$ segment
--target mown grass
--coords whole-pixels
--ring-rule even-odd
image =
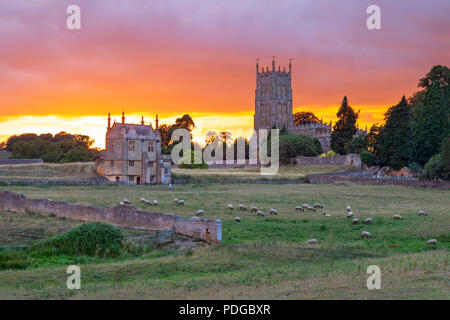
[[[77,181],[97,179],[100,178],[95,171],[94,164],[91,162],[83,162],[79,163],[57,164],[48,163],[15,165],[0,165],[0,181],[3,180],[65,180],[69,181],[73,180]]]
[[[172,177],[177,178],[218,181],[223,180],[273,180],[303,180],[307,174],[317,174],[337,172],[355,171],[359,169],[353,166],[319,165],[314,166],[282,166],[276,175],[264,176],[260,175],[260,169],[254,168],[219,169],[183,169],[177,168],[172,170]]]
[[[296,299],[300,298],[387,299],[406,298],[449,299],[450,270],[448,266],[450,192],[446,190],[364,185],[345,183],[330,185],[309,185],[197,184],[174,185],[174,191],[170,192],[166,186],[134,186],[50,187],[7,187],[10,191],[22,193],[31,198],[45,198],[98,205],[115,205],[125,197],[138,207],[143,208],[139,201],[141,197],[158,200],[158,207],[149,207],[151,211],[174,213],[189,218],[198,209],[205,209],[205,218],[219,218],[223,220],[223,246],[214,248],[200,248],[191,254],[171,250],[168,255],[158,250],[143,256],[126,259],[81,262],[82,276],[82,290],[76,292],[65,289],[65,268],[57,263],[27,270],[0,271],[0,298],[154,298],[182,299],[199,298],[240,298]],[[379,265],[382,271],[382,290],[367,290],[365,269],[372,264]],[[266,217],[259,218],[249,212],[229,211],[227,203],[254,205],[265,211]],[[374,222],[369,225],[353,225],[345,218],[347,205],[351,205],[354,213],[358,218],[374,217]],[[297,204],[321,202],[325,209],[316,213],[297,213],[294,209]],[[372,232],[374,239],[360,239],[362,229]],[[435,237],[439,242],[437,246],[426,246],[424,241]],[[319,245],[306,245],[304,241],[313,237],[319,240]],[[185,199],[185,206],[178,206],[171,202],[173,198]],[[278,216],[267,216],[271,207],[278,209]],[[418,217],[417,210],[428,210],[428,217]],[[403,215],[403,221],[391,220],[394,213]],[[322,211],[332,213],[332,218],[324,218]],[[234,222],[234,216],[241,216],[241,223]]]

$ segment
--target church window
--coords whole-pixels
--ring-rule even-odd
[[[130,181],[134,181],[134,176],[128,176],[128,180]]]
[[[135,151],[135,141],[129,141],[129,151]]]
[[[129,161],[129,165],[130,167],[134,167],[134,161]]]
[[[154,143],[153,142],[149,142],[148,148],[148,152],[154,152]]]

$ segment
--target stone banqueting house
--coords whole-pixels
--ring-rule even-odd
[[[140,124],[133,124],[125,123],[125,116],[122,112],[122,122],[118,123],[114,122],[112,126],[110,114],[108,114],[108,122],[105,148],[96,164],[98,173],[102,175],[110,181],[136,185],[143,184],[169,184],[171,181],[171,159],[170,155],[161,154],[161,140],[158,128],[158,116],[156,116],[156,125],[154,130],[151,124],[145,125],[143,117]]]
[[[317,138],[320,142],[325,153],[331,149],[331,142],[332,122],[324,123],[322,120],[318,123],[299,125],[295,125],[293,119],[293,94],[291,81],[292,67],[290,61],[288,71],[285,68],[276,70],[275,64],[275,60],[272,60],[272,67],[270,71],[268,66],[260,71],[258,61],[256,67],[256,78],[257,80],[255,94],[255,103],[254,126],[254,130],[265,129],[270,130],[274,126],[280,130],[284,127],[289,131],[294,133],[306,135]],[[363,130],[358,130],[357,134],[362,134]]]

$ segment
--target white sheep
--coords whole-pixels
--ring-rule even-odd
[[[347,219],[349,219],[353,217],[354,216],[353,212],[349,211],[351,212],[348,212],[347,217]]]
[[[275,209],[273,208],[270,209],[270,214],[273,215],[277,215],[278,213],[279,212]]]
[[[193,216],[192,219],[198,220],[200,219],[196,216]]]
[[[352,221],[352,224],[359,224],[359,219],[358,218],[354,218]]]
[[[196,212],[196,216],[199,216],[204,214],[204,210],[200,209]]]
[[[421,211],[418,212],[418,215],[421,216],[427,216],[427,215],[426,211],[421,210]]]
[[[144,198],[140,198],[140,201],[143,203],[147,202],[146,201],[146,199]]]
[[[235,209],[233,208],[235,207],[231,204],[228,204],[228,208],[231,210]]]
[[[48,201],[52,201],[52,199],[50,198],[48,198]]]
[[[184,205],[184,200],[181,199],[177,201],[177,204],[180,205]]]
[[[310,239],[305,242],[308,244],[317,244],[318,243],[317,239]]]
[[[309,205],[308,204],[304,204],[302,205],[304,209],[308,209]]]
[[[250,211],[253,212],[257,212],[259,210],[256,206],[252,206]]]
[[[259,210],[256,212],[257,216],[264,217],[264,215],[263,211]]]
[[[399,215],[395,214],[394,216],[393,214],[393,219],[396,220],[402,220],[403,219],[401,215]]]
[[[351,211],[351,207],[349,206],[347,206],[347,211]]]
[[[371,236],[370,232],[364,231],[362,231],[361,236],[361,238],[372,238],[372,234]]]
[[[240,222],[240,220],[241,222],[240,217],[235,217],[235,221],[238,222]]]
[[[327,213],[323,213],[324,217],[331,217],[331,215]]]
[[[314,206],[314,208],[323,208],[323,205],[319,203],[315,203]]]
[[[363,222],[367,224],[370,223],[374,222],[373,221],[373,218],[368,218],[363,221]]]
[[[315,213],[316,209],[314,207],[308,206],[307,210],[310,211],[314,211]]]
[[[436,239],[431,239],[426,242],[427,245],[436,244],[438,243],[438,240]]]
[[[297,211],[304,211],[304,208],[301,206],[296,206],[295,209]]]
[[[122,201],[125,205],[126,204],[130,205],[131,203],[129,200],[125,199]]]
[[[153,203],[153,205],[157,206],[158,205],[158,201],[156,200],[154,200]]]
[[[153,205],[152,204],[151,200],[145,200],[145,204],[149,206]]]
[[[177,204],[178,204],[178,200],[179,202],[178,198],[174,198],[176,199],[173,199],[173,202]]]
[[[122,201],[121,200],[120,205],[124,205],[126,204]]]
[[[243,211],[247,210],[247,206],[243,204],[239,204],[239,210]]]

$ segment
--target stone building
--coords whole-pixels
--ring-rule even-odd
[[[254,127],[255,130],[264,129],[270,129],[274,126],[280,130],[284,127],[291,132],[307,135],[317,138],[320,142],[324,151],[327,152],[330,148],[332,123],[324,123],[301,125],[295,126],[293,119],[293,98],[291,80],[292,67],[290,61],[288,72],[285,68],[276,70],[275,64],[275,60],[272,60],[272,67],[270,71],[268,66],[260,71],[258,61],[256,67],[256,79]]]
[[[125,123],[125,116],[122,112],[122,122],[111,125],[111,117],[108,113],[108,123],[106,135],[106,142],[105,149],[96,164],[99,173],[111,181],[137,185],[142,184],[167,184],[171,182],[171,159],[170,155],[161,154],[161,140],[158,128],[158,118],[156,115],[156,125],[154,130],[151,124],[146,125],[142,116],[141,124],[133,124]]]

